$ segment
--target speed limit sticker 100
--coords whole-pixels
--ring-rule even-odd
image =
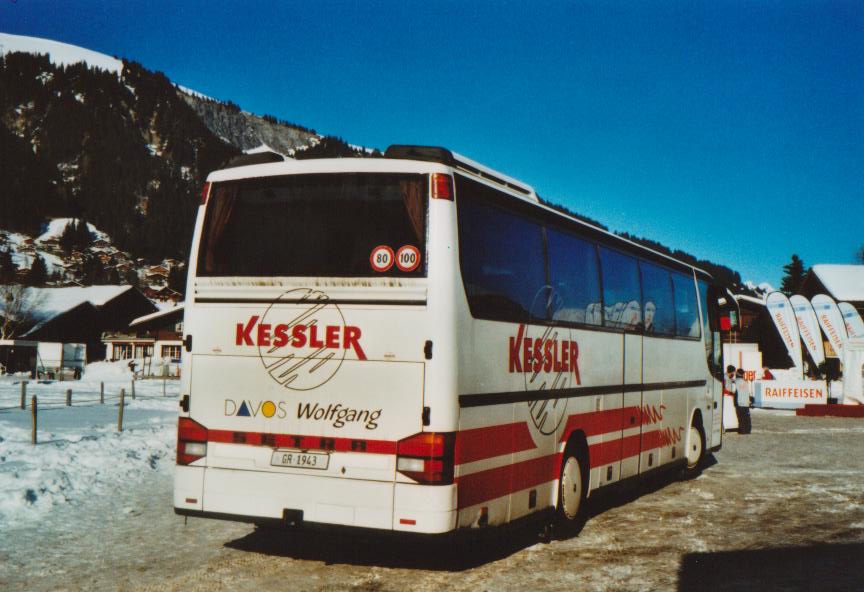
[[[397,250],[396,257],[396,264],[401,271],[408,272],[415,270],[419,266],[421,257],[419,249],[412,245],[404,245]]]
[[[381,272],[385,272],[392,267],[394,260],[394,255],[393,251],[389,246],[383,245],[379,245],[372,250],[370,257],[370,262],[374,271]]]

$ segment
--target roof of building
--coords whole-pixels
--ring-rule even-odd
[[[129,285],[118,286],[110,285],[102,286],[49,288],[27,288],[27,297],[31,302],[34,309],[33,317],[38,321],[26,334],[32,334],[52,319],[87,302],[94,307],[101,306],[133,288]]]
[[[157,319],[164,318],[168,319],[175,315],[178,319],[182,318],[184,307],[182,305],[172,307],[157,311],[137,318],[131,321],[129,325],[131,327],[143,324]]]
[[[38,310],[44,314],[55,315],[73,308],[84,302],[89,302],[95,306],[101,306],[133,287],[129,285],[101,285],[99,286],[50,288],[28,288],[28,297],[38,299]]]
[[[812,266],[813,272],[834,299],[840,301],[864,301],[864,265],[820,264]]]

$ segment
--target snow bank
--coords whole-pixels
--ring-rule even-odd
[[[128,360],[119,360],[114,362],[106,361],[90,363],[86,365],[82,377],[82,381],[109,382],[115,381],[120,382],[128,382],[132,380],[132,373],[128,366]]]
[[[140,381],[136,383],[137,400],[129,398],[128,373],[110,363],[89,364],[83,381],[67,382],[30,382],[27,393],[37,395],[39,403],[38,445],[31,445],[31,411],[14,409],[20,398],[20,381],[6,377],[0,380],[0,410],[0,436],[0,526],[13,526],[44,520],[60,520],[58,513],[64,515],[99,493],[131,488],[155,471],[173,470],[176,440],[177,402],[178,385],[176,381],[164,383],[168,396],[162,396],[163,381]],[[118,395],[121,385],[127,389],[123,432],[116,432]],[[114,383],[105,382],[105,405],[99,405],[99,381],[110,377]],[[65,407],[65,388],[73,389],[73,407]]]

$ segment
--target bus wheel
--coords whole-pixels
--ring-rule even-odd
[[[689,431],[688,445],[686,453],[686,460],[687,464],[685,472],[685,477],[692,477],[697,474],[703,462],[705,447],[705,438],[701,423],[695,416]]]
[[[584,512],[587,484],[582,467],[583,461],[575,451],[568,448],[561,469],[561,473],[559,481],[558,503],[556,512],[557,522],[567,534],[577,534],[584,523]]]

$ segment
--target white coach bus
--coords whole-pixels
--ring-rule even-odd
[[[203,192],[192,245],[184,324],[185,334],[174,502],[177,514],[254,522],[317,523],[420,533],[438,533],[505,523],[540,512],[566,526],[579,526],[586,497],[607,486],[675,465],[694,470],[707,450],[720,449],[722,412],[717,321],[719,296],[708,274],[543,205],[531,187],[439,147],[391,146],[383,158],[284,161],[275,154],[251,157],[271,161],[213,171]]]

